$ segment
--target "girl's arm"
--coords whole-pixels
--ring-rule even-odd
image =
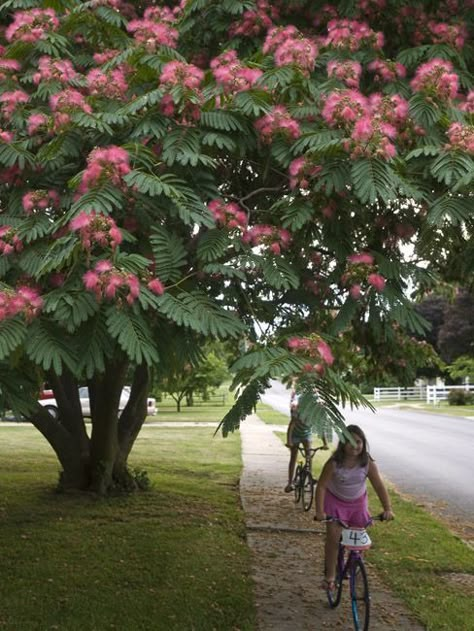
[[[332,458],[330,458],[325,464],[323,468],[319,479],[316,486],[315,504],[316,510],[315,520],[322,521],[327,517],[324,511],[324,500],[328,481],[332,478],[334,465]]]
[[[394,518],[394,514],[392,510],[390,498],[380,474],[377,466],[374,461],[370,460],[368,472],[368,477],[384,509],[383,516],[383,520],[390,520]]]

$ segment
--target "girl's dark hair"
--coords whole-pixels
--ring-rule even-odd
[[[359,455],[360,466],[366,466],[372,459],[369,452],[369,446],[365,435],[362,429],[356,425],[347,425],[346,430],[349,434],[354,434],[362,440],[363,444],[362,450],[360,456]],[[344,448],[348,438],[340,439],[332,458],[338,465],[342,465],[344,460],[345,455]]]

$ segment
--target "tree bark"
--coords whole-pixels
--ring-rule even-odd
[[[90,490],[102,495],[107,494],[113,486],[113,473],[116,459],[119,452],[118,427],[118,415],[120,398],[126,376],[127,362],[111,362],[102,376],[89,383],[92,426],[90,460]]]

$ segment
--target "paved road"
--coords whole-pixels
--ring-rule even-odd
[[[351,411],[346,408],[345,415],[347,423],[355,423],[361,426],[367,435],[372,453],[384,474],[403,492],[411,495],[423,502],[434,502],[441,511],[474,522],[474,462],[473,458],[474,436],[474,419],[470,419],[389,408],[382,408],[375,414],[365,409]],[[262,398],[265,403],[284,413],[289,412],[289,391],[276,381]]]

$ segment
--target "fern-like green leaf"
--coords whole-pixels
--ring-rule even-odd
[[[155,261],[155,271],[156,275],[161,281],[165,283],[169,282],[173,283],[179,280],[182,274],[182,268],[187,264],[187,252],[183,240],[162,226],[154,226],[150,239],[153,254]]]
[[[21,345],[27,336],[27,329],[23,321],[17,318],[13,318],[0,321],[0,361],[5,359]]]
[[[367,203],[372,204],[379,200],[387,202],[397,199],[398,193],[394,185],[396,180],[393,173],[387,164],[377,159],[362,159],[356,161],[351,168],[351,174],[355,192],[360,201],[365,204]]]
[[[283,227],[290,230],[290,232],[296,231],[312,221],[314,216],[314,208],[309,204],[299,200],[288,205],[288,202],[285,203],[286,210],[281,214]]]
[[[270,112],[272,104],[270,95],[265,90],[259,90],[254,89],[246,91],[240,92],[234,97],[235,106],[243,112],[247,116],[252,116],[254,117],[261,116]]]
[[[27,149],[27,142],[22,141],[20,142],[14,142],[7,144],[0,143],[0,164],[6,167],[18,166],[23,171],[27,165],[30,166],[34,164],[34,157]]]
[[[188,327],[197,332],[219,338],[236,337],[242,334],[246,329],[243,323],[232,313],[224,309],[201,292],[185,293],[183,292],[176,296],[166,293],[160,297],[160,312],[179,325]]]
[[[245,387],[235,402],[232,408],[227,412],[217,428],[215,434],[221,432],[224,437],[240,428],[240,423],[254,411],[256,404],[260,397],[264,392],[267,385],[265,381],[259,381],[255,380]]]
[[[203,267],[203,271],[205,274],[222,276],[226,278],[233,279],[237,279],[241,281],[246,281],[247,277],[244,271],[235,267],[230,267],[232,266],[216,263],[209,263]]]
[[[146,321],[139,315],[128,309],[119,310],[113,307],[108,310],[106,323],[108,331],[112,338],[116,339],[119,345],[129,358],[131,362],[139,365],[146,364],[150,366],[159,362],[159,357],[153,339],[152,333]]]
[[[299,277],[290,264],[280,257],[274,256],[262,260],[262,272],[268,284],[276,289],[296,289],[299,285]]]
[[[473,200],[469,198],[453,195],[449,193],[437,199],[431,208],[428,215],[428,222],[434,225],[440,226],[447,221],[453,225],[458,225],[472,218],[473,212]]]
[[[62,287],[48,293],[44,297],[44,305],[43,309],[44,313],[51,314],[52,319],[57,322],[71,334],[75,332],[78,328],[99,310],[99,306],[94,296],[82,287],[71,290]]]
[[[474,173],[474,161],[468,156],[460,152],[444,152],[434,161],[431,167],[431,172],[438,182],[451,186],[455,184],[461,179]]]
[[[434,105],[421,93],[417,93],[411,97],[409,102],[410,114],[413,119],[421,126],[428,129],[436,123],[440,119],[441,115],[440,109]]]
[[[141,193],[153,197],[164,195],[170,198],[175,199],[183,197],[183,192],[179,188],[186,185],[184,181],[171,174],[165,174],[158,176],[137,170],[133,170],[123,178],[127,185],[134,188]]]
[[[200,261],[209,262],[215,261],[224,255],[225,251],[229,248],[230,242],[228,234],[224,231],[215,229],[205,232],[198,242],[197,254]]]
[[[246,128],[245,124],[242,120],[238,113],[222,110],[216,110],[212,111],[206,111],[202,112],[200,121],[201,125],[212,129],[225,131],[228,132],[234,131],[241,132],[245,132]]]
[[[37,318],[29,327],[28,335],[25,341],[25,350],[28,357],[37,365],[46,371],[53,370],[55,374],[61,375],[65,367],[69,369],[73,372],[77,361],[77,357],[63,331],[53,324],[47,321],[43,318]]]

